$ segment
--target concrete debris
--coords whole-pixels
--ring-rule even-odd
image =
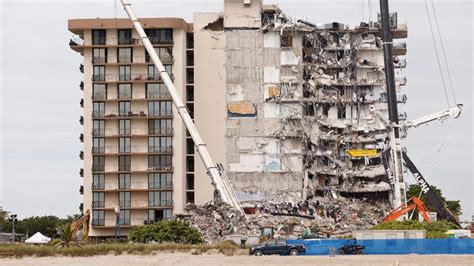
[[[275,237],[281,237],[292,239],[302,236],[304,229],[309,227],[316,237],[325,238],[346,235],[355,230],[365,230],[380,222],[390,210],[389,200],[377,200],[366,198],[348,198],[340,196],[335,199],[328,195],[311,197],[308,201],[293,202],[272,202],[266,201],[253,204],[247,204],[254,213],[243,216],[226,204],[216,204],[208,203],[203,206],[187,205],[185,214],[177,217],[186,221],[201,232],[206,243],[215,243],[222,240],[228,235],[260,236],[262,227],[273,227],[275,231]]]
[[[233,103],[228,103],[227,108],[228,108],[228,112],[232,114],[237,116],[240,115],[254,115],[256,114],[256,110],[252,103],[248,102],[231,102]]]

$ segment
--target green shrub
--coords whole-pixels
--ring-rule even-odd
[[[137,227],[130,232],[128,236],[129,240],[134,242],[145,243],[154,241],[158,243],[171,242],[181,244],[200,244],[203,242],[201,233],[196,229],[189,226],[189,224],[182,221],[168,220],[170,221],[162,221],[149,225],[141,227]]]
[[[431,223],[415,221],[416,220],[408,220],[406,221],[396,221],[381,223],[373,227],[372,230],[426,230],[426,238],[446,238],[449,236],[444,233],[452,229],[456,229],[456,226],[450,222],[444,221],[431,222]]]

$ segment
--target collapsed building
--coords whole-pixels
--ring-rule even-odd
[[[195,25],[195,34],[204,35],[221,41],[218,49],[223,53],[225,70],[222,84],[225,88],[225,101],[227,109],[224,150],[226,172],[242,202],[299,200],[318,195],[379,198],[388,200],[391,188],[383,163],[384,152],[388,150],[389,134],[383,51],[378,22],[363,23],[353,28],[341,23],[333,23],[317,25],[306,21],[292,19],[275,5],[261,5],[261,1],[252,1],[248,6],[240,1],[226,1],[224,14],[220,14],[213,22],[204,26],[199,34],[199,25]],[[399,71],[407,65],[401,57],[407,53],[405,43],[395,43],[393,63]],[[392,31],[395,38],[405,38],[407,34],[406,26],[397,24],[396,14],[392,14]],[[406,83],[406,78],[399,75],[396,82],[398,103],[405,103],[407,98],[400,90]]]

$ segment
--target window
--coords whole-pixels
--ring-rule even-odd
[[[131,102],[129,101],[121,101],[117,104],[119,104],[119,116],[127,116],[131,114]]]
[[[189,172],[194,172],[195,167],[193,166],[195,166],[194,161],[194,156],[187,156],[186,159],[186,171]]]
[[[131,150],[131,138],[127,137],[122,137],[118,139],[119,145],[119,153],[129,153]]]
[[[131,66],[127,65],[125,66],[119,66],[119,80],[122,81],[126,81],[131,80]]]
[[[105,206],[105,193],[103,192],[93,192],[93,198],[92,207],[99,208],[104,208]]]
[[[105,175],[103,174],[93,174],[93,181],[92,188],[94,189],[98,189],[102,190],[105,189]]]
[[[105,121],[103,120],[93,120],[93,135],[96,136],[103,136],[105,133]]]
[[[152,44],[172,44],[173,42],[173,33],[172,29],[146,29],[145,31],[149,39]]]
[[[159,57],[163,64],[169,63],[168,64],[172,63],[172,48],[165,48],[159,47],[161,48],[154,48],[154,49],[156,53]],[[152,62],[150,56],[146,50],[145,53],[145,62]]]
[[[92,30],[92,45],[105,45],[106,43],[106,30]]]
[[[125,45],[132,44],[132,30],[130,29],[119,29],[117,33],[118,37],[118,45]]]
[[[186,203],[189,203],[194,204],[195,202],[195,196],[194,191],[187,191],[186,194]]]
[[[122,207],[131,207],[131,192],[119,192],[119,206]]]
[[[103,156],[93,156],[93,171],[104,171],[105,169],[105,157]]]
[[[148,152],[152,153],[165,152],[172,152],[172,137],[149,137],[148,144]]]
[[[131,121],[129,120],[119,120],[119,135],[130,135],[131,133]]]
[[[130,210],[120,210],[119,217],[119,225],[130,225],[131,223]]]
[[[188,138],[187,140],[186,138],[186,146],[187,154],[194,154],[195,152],[195,147],[194,143],[192,139]]]
[[[105,151],[105,138],[93,138],[93,153],[104,153]]]
[[[148,223],[153,223],[158,221],[171,219],[172,214],[172,210],[170,209],[166,209],[162,210],[149,210],[148,213]]]
[[[172,120],[170,119],[150,119],[148,122],[149,134],[152,135],[160,135],[160,134],[164,135],[168,135],[172,134]]]
[[[105,218],[104,211],[102,210],[95,210],[93,211],[92,212],[92,225],[99,226],[104,226],[105,224]]]
[[[119,175],[118,183],[119,189],[130,189],[131,187],[131,175],[127,173],[128,174],[122,174],[124,173],[120,174]]]
[[[194,68],[187,68],[186,71],[186,82],[189,84],[194,84]]]
[[[105,113],[105,102],[93,102],[93,117],[104,117]]]
[[[152,101],[148,102],[148,115],[151,116],[171,116],[172,114],[172,106],[171,101]]]
[[[105,66],[101,66],[95,65],[93,67],[93,81],[105,81]]]
[[[118,84],[118,99],[131,99],[132,97],[132,85],[130,84]]]
[[[172,198],[171,191],[149,191],[149,197],[148,199],[149,207],[151,207],[172,206]]]
[[[132,52],[132,48],[118,48],[117,53],[118,59],[117,57],[117,62],[120,63],[128,63],[132,62],[133,55]]]
[[[293,39],[291,35],[281,35],[280,40],[281,44],[281,48],[289,48],[293,47],[293,43],[292,45]]]
[[[148,178],[148,188],[151,189],[171,189],[172,187],[172,174],[170,173],[149,173]]]
[[[194,34],[192,33],[187,33],[186,36],[187,47],[185,48],[190,49],[194,49]]]
[[[186,190],[194,190],[194,174],[187,174],[186,179]]]
[[[99,63],[107,63],[107,48],[93,48],[93,54],[92,63],[96,64]]]
[[[188,85],[186,91],[186,101],[190,102],[194,101],[194,86],[190,85]]]
[[[159,170],[171,170],[172,168],[172,155],[149,155],[148,158],[148,164],[149,168]]]
[[[149,99],[170,99],[170,95],[166,88],[164,84],[154,83],[147,83],[146,86],[146,98]]]
[[[151,80],[158,80],[160,79],[160,75],[158,71],[154,65],[148,65],[148,79]]]
[[[123,156],[119,156],[118,161],[119,159],[119,171],[130,171],[131,169],[131,157],[129,156],[125,156],[121,155]]]
[[[93,100],[106,100],[107,96],[107,89],[106,84],[93,84]]]

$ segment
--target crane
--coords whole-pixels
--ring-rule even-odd
[[[164,83],[181,118],[192,138],[209,176],[215,189],[215,195],[223,201],[227,203],[237,210],[242,214],[244,214],[243,209],[227,177],[220,167],[214,164],[208,150],[190,116],[187,107],[183,102],[161,61],[138,19],[135,15],[128,0],[121,0],[122,5],[128,16],[132,22],[133,26],[138,34],[146,50],[150,56]]]
[[[407,205],[408,206],[402,205],[395,209],[383,219],[383,222],[395,221],[396,220],[403,215],[416,208],[418,211],[423,217],[426,222],[430,222],[429,213],[429,211],[422,200],[415,196],[411,197],[407,202],[412,201],[412,203]]]

